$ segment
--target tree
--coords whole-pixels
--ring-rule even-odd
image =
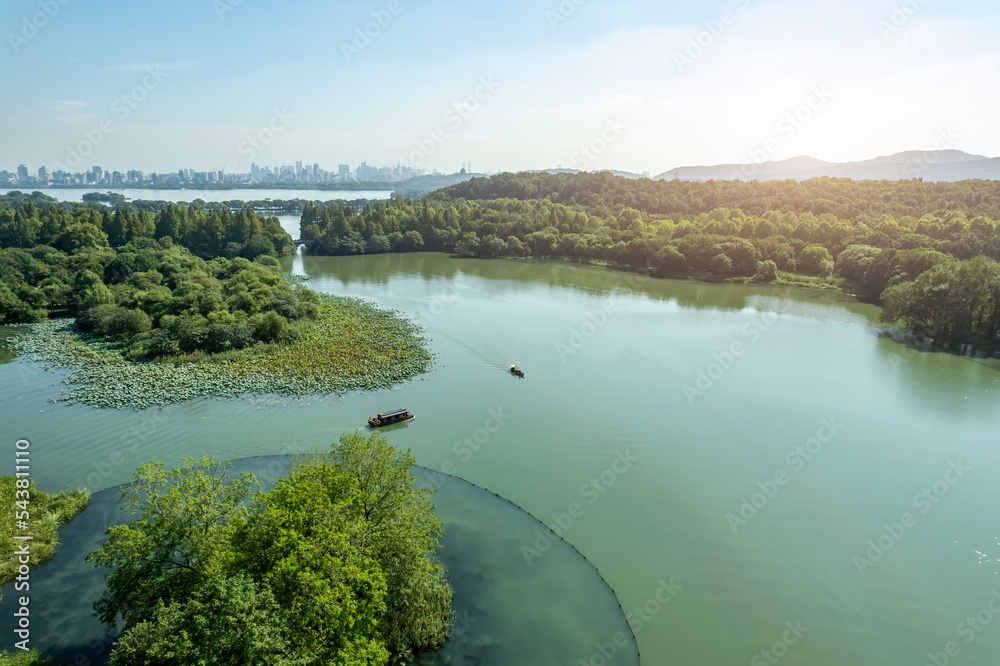
[[[187,666],[195,664],[237,666],[289,666],[308,663],[303,659],[293,659],[287,655],[288,646],[283,633],[288,620],[268,587],[261,588],[247,576],[239,574],[232,577],[221,576],[210,578],[185,601],[165,603],[160,599],[149,620],[136,624],[117,641],[109,661],[109,666]]]
[[[317,663],[384,664],[390,656],[378,634],[379,621],[385,612],[386,582],[378,563],[363,545],[364,522],[357,521],[348,489],[351,480],[328,465],[310,465],[277,482],[272,490],[260,497],[261,509],[235,534],[236,568],[261,580],[265,580],[288,611],[287,638],[297,653],[307,655]]]
[[[127,630],[142,621],[151,620],[158,603],[184,602],[196,588],[220,569],[231,555],[228,539],[231,530],[243,522],[250,511],[247,504],[258,484],[254,475],[246,473],[235,479],[229,477],[230,465],[207,458],[195,459],[185,458],[182,467],[169,470],[161,463],[151,463],[138,468],[133,483],[121,487],[121,508],[137,516],[128,524],[113,526],[106,531],[108,538],[101,548],[88,554],[87,560],[101,566],[111,567],[106,591],[95,604],[95,616],[112,628],[120,614]]]
[[[776,263],[770,260],[765,260],[758,264],[757,270],[752,279],[753,282],[759,282],[764,283],[773,282],[777,277],[777,268]]]
[[[350,231],[344,236],[340,238],[339,253],[348,255],[363,254],[366,252],[367,244],[363,236],[358,231]]]
[[[73,287],[74,301],[77,308],[82,310],[98,305],[111,303],[113,299],[110,291],[98,275],[90,270],[82,270],[75,275]]]
[[[878,248],[866,245],[850,245],[839,254],[836,260],[836,273],[852,283],[859,283],[863,280],[874,263],[876,258],[882,251]]]
[[[286,318],[274,311],[270,311],[257,315],[251,320],[255,337],[261,341],[270,343],[281,342],[287,339],[289,335],[290,327]]]
[[[418,252],[424,250],[424,239],[420,232],[412,230],[406,232],[403,236],[397,248],[398,252]]]
[[[266,236],[262,234],[254,234],[250,239],[242,248],[239,255],[252,261],[259,256],[269,256],[273,257],[277,256],[277,252],[271,240]]]
[[[382,253],[389,253],[392,249],[391,244],[388,238],[384,235],[376,234],[368,241],[368,252],[373,254]]]
[[[733,264],[731,259],[726,255],[720,252],[710,259],[708,267],[714,274],[721,276],[727,276],[731,274],[733,269]]]
[[[922,273],[913,281],[890,286],[882,295],[885,305],[881,319],[887,323],[901,323],[914,333],[943,345],[968,344],[994,350],[1000,341],[1000,265],[986,257],[981,256],[967,261],[952,261],[937,265]]]
[[[115,308],[103,329],[99,332],[125,340],[129,340],[136,335],[149,331],[152,325],[147,313],[137,309]]]
[[[72,223],[66,227],[54,242],[54,247],[67,253],[73,253],[83,248],[92,247],[105,248],[109,247],[107,234],[97,226],[87,223]]]
[[[461,257],[471,257],[475,256],[479,248],[480,242],[476,232],[468,232],[463,234],[456,247],[456,253]]]
[[[817,245],[813,244],[805,247],[800,253],[798,261],[798,268],[803,272],[809,274],[819,274],[821,271],[821,266],[823,262],[828,261],[832,262],[833,258],[829,251],[821,245]]]
[[[451,621],[451,589],[445,580],[443,568],[431,559],[437,553],[441,522],[434,513],[429,490],[413,490],[414,478],[411,468],[416,462],[410,452],[396,451],[378,432],[366,437],[356,432],[343,435],[327,461],[352,481],[351,494],[364,516],[368,541],[385,574],[390,593],[382,625],[392,652],[405,655],[411,648],[436,646],[442,644]]]

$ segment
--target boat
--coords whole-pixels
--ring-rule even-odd
[[[523,379],[525,376],[524,372],[519,369],[516,365],[510,365],[510,373]]]
[[[415,418],[413,414],[405,409],[397,409],[385,413],[381,413],[368,419],[368,425],[371,427],[381,427],[405,422]]]

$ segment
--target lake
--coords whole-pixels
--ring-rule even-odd
[[[991,626],[991,594],[1000,595],[1000,528],[991,510],[1000,505],[1000,372],[996,361],[912,352],[878,334],[878,308],[817,290],[659,280],[562,263],[452,259],[440,253],[329,258],[289,257],[284,266],[324,292],[357,296],[406,313],[426,326],[436,360],[433,371],[391,391],[338,397],[207,399],[139,413],[54,404],[64,373],[17,361],[0,364],[0,399],[9,407],[0,429],[3,441],[31,440],[32,476],[46,490],[85,485],[96,491],[127,481],[136,467],[152,459],[175,463],[183,456],[243,457],[301,452],[325,446],[380,411],[404,406],[418,416],[409,426],[386,433],[392,445],[411,449],[419,464],[455,474],[511,500],[554,529],[595,565],[619,597],[647,664],[856,664],[921,664],[950,648],[954,664],[995,664],[1000,653],[1000,621]],[[526,540],[518,550],[529,569],[548,556],[545,542]],[[580,660],[598,666],[606,636],[593,636],[594,652]],[[667,603],[656,601],[666,580],[677,589]],[[527,373],[519,380],[506,370],[514,362]]]
[[[364,190],[239,189],[226,190],[176,189],[148,189],[126,188],[122,189],[96,185],[89,188],[61,189],[57,188],[38,190],[60,201],[82,202],[84,194],[93,192],[121,194],[129,200],[142,200],[180,202],[191,202],[198,198],[206,202],[221,202],[235,200],[247,201],[268,199],[277,200],[303,199],[312,201],[316,200],[325,201],[339,199],[349,200],[363,199],[386,200],[391,197],[391,190],[378,191]],[[29,194],[37,189],[31,187],[18,190]],[[17,190],[11,187],[7,192]]]

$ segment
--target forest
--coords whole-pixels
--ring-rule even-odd
[[[157,214],[81,206],[69,211],[52,205],[40,210],[29,202],[14,208],[0,208],[0,323],[26,323],[42,321],[53,315],[76,315],[80,328],[129,342],[128,357],[134,359],[174,355],[185,351],[241,348],[259,341],[276,342],[294,339],[297,330],[290,322],[316,318],[319,297],[308,289],[294,288],[284,281],[275,257],[293,250],[291,239],[274,218],[262,219],[252,211],[206,211],[169,206]]]
[[[541,257],[595,263],[660,277],[763,282],[843,287],[860,298],[886,305],[884,320],[944,347],[963,345],[992,350],[1000,346],[997,333],[1000,322],[1000,299],[1000,231],[1000,182],[932,183],[912,181],[858,181],[824,178],[800,182],[697,182],[632,180],[607,174],[519,174],[478,178],[446,188],[417,201],[401,199],[373,205],[357,213],[352,207],[305,205],[301,219],[301,235],[313,253],[330,255],[443,250],[464,257]],[[946,299],[924,299],[930,289],[949,294]],[[972,312],[962,309],[970,302],[978,303]]]
[[[701,182],[634,180],[603,173],[551,174],[542,172],[475,178],[437,191],[419,200],[400,198],[360,206],[343,202],[302,202],[300,236],[313,254],[340,255],[394,252],[443,251],[462,257],[532,257],[586,262],[663,277],[840,287],[861,299],[885,305],[883,321],[943,347],[1000,348],[1000,267],[1000,182],[857,181],[831,178],[759,182],[719,181]],[[292,240],[274,218],[261,217],[249,209],[233,212],[222,204],[178,204],[134,202],[113,209],[97,204],[55,204],[42,194],[13,193],[0,199],[0,322],[33,322],[52,314],[80,313],[94,278],[78,274],[84,268],[110,287],[131,279],[131,268],[117,278],[113,271],[156,244],[161,252],[179,244],[195,257],[215,262],[202,271],[221,285],[228,278],[226,261],[279,256],[295,251]],[[252,307],[229,312],[236,319],[211,323],[246,325],[238,311],[258,316]],[[131,244],[126,257],[109,268],[118,251]],[[135,273],[162,272],[144,264]],[[93,322],[99,332],[106,325],[100,317]],[[144,309],[134,302],[125,309]]]

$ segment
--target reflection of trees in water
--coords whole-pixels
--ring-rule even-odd
[[[895,377],[898,381],[900,394],[918,405],[921,409],[964,420],[972,418],[991,418],[995,415],[998,402],[997,395],[1000,390],[1000,359],[973,357],[934,349],[929,345],[904,343],[900,335],[881,334],[872,337],[881,371]]]
[[[518,290],[539,284],[578,290],[595,295],[607,295],[613,293],[633,293],[657,300],[676,300],[680,306],[693,308],[744,309],[760,298],[777,301],[788,299],[799,301],[807,299],[819,302],[825,307],[843,307],[856,312],[858,304],[845,301],[841,293],[782,286],[715,284],[693,280],[653,278],[643,274],[564,262],[540,260],[496,260],[455,258],[444,253],[420,252],[331,257],[303,254],[301,258],[306,276],[311,280],[334,278],[347,288],[353,283],[386,285],[395,276],[419,276],[427,280],[441,279],[450,280],[461,274],[503,283],[493,296],[516,296]],[[291,261],[286,261],[286,270],[292,266]]]

